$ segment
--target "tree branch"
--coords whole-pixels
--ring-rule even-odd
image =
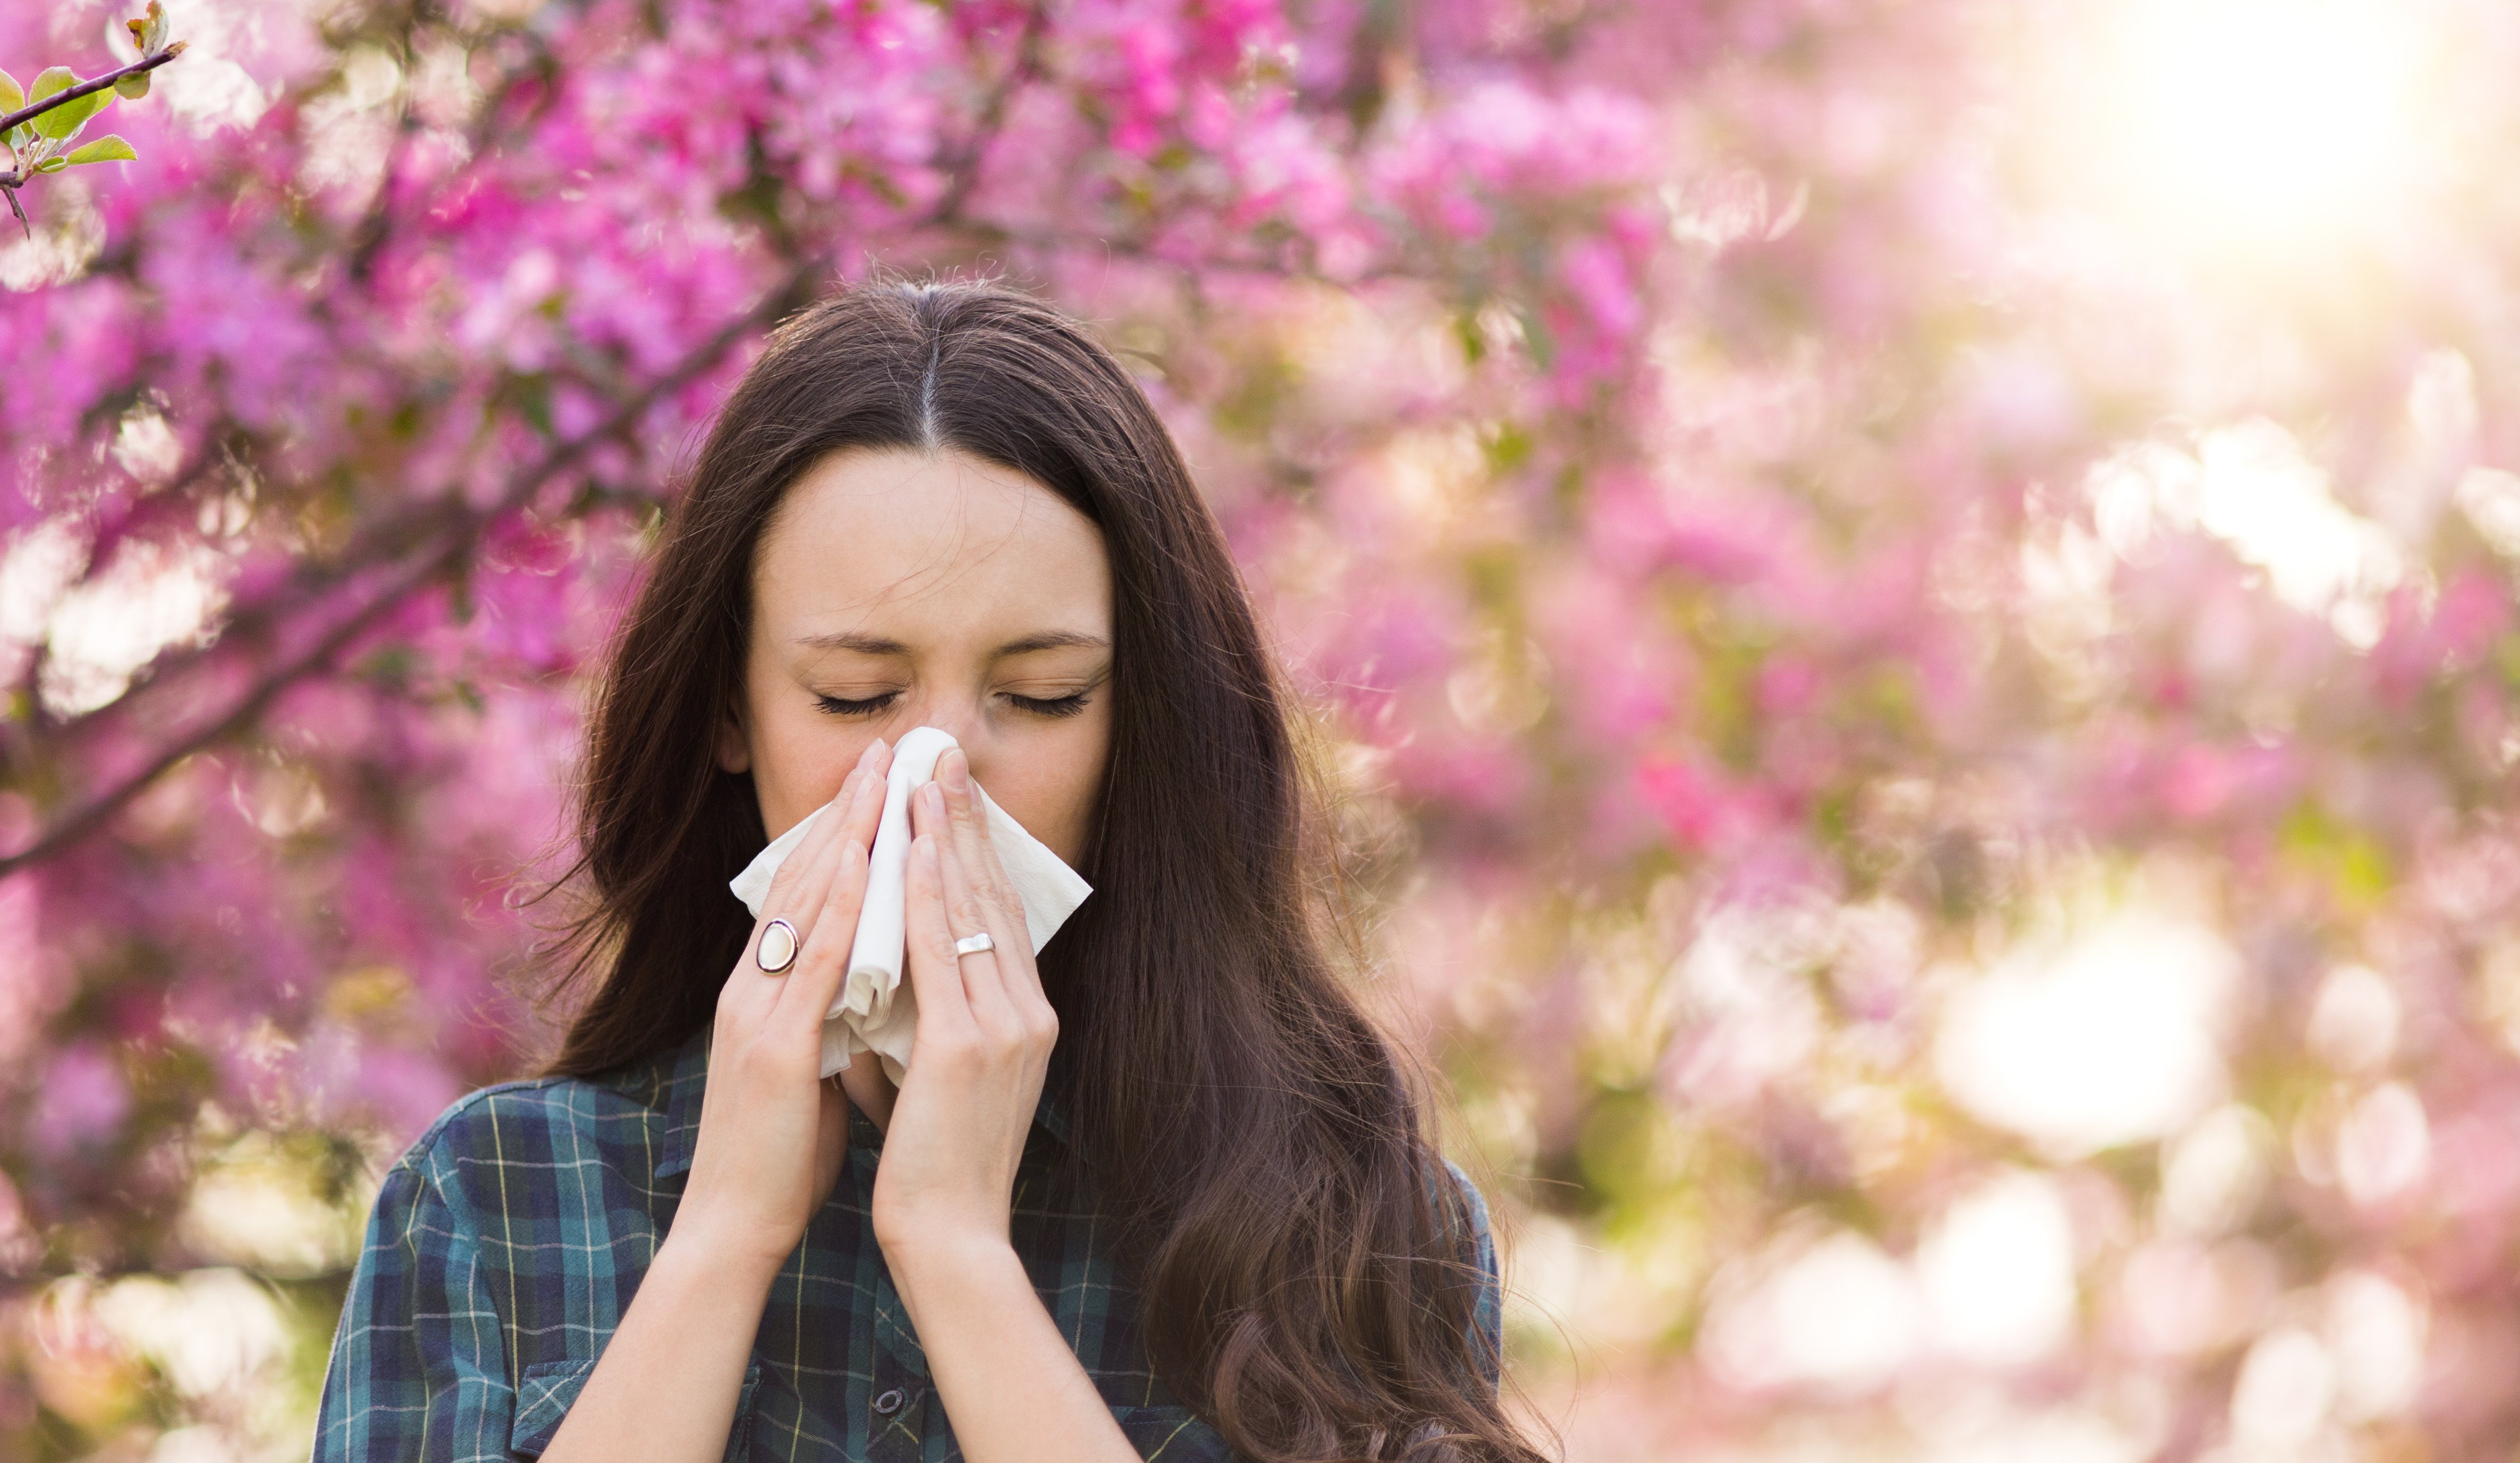
[[[171,61],[186,48],[189,42],[175,41],[160,51],[139,61],[82,82],[0,116],[0,134],[69,102],[112,86],[124,77],[149,71]]]
[[[695,379],[737,342],[793,307],[825,266],[819,259],[792,270],[755,305],[588,431],[557,447],[512,480],[491,504],[459,511],[395,571],[366,603],[318,638],[314,644],[271,667],[225,712],[174,739],[140,768],[56,821],[28,847],[0,858],[0,879],[56,854],[98,827],[158,777],[189,756],[227,737],[254,721],[289,686],[324,668],[337,653],[414,592],[460,561],[491,522],[525,504],[539,488],[578,461],[599,442],[629,429],[658,399]]]
[[[158,777],[186,758],[250,726],[289,686],[323,669],[333,657],[407,597],[459,562],[493,521],[524,505],[542,486],[583,457],[596,443],[629,430],[657,399],[696,378],[737,342],[807,301],[814,282],[832,262],[819,254],[800,262],[754,306],[588,431],[559,446],[509,482],[495,501],[480,508],[460,510],[433,531],[428,521],[445,510],[434,503],[363,539],[385,550],[370,556],[355,553],[297,577],[296,591],[336,587],[403,551],[409,556],[368,601],[302,650],[266,669],[228,709],[169,742],[144,765],[60,819],[26,847],[0,858],[0,879],[41,862],[97,829]],[[1047,6],[1033,7],[1017,46],[1017,58],[980,114],[968,145],[953,162],[954,178],[922,224],[946,224],[968,197],[989,145],[1002,129],[1008,102],[1016,87],[1036,73]],[[305,602],[303,593],[284,593],[248,613],[257,622],[248,628],[232,617],[222,635],[230,644],[265,634],[283,617],[283,598]],[[396,551],[387,544],[413,529],[423,530],[417,550]]]
[[[132,687],[114,700],[75,720],[82,735],[129,713],[135,704],[151,699],[142,687],[163,687],[202,663],[229,653],[237,642],[263,639],[280,619],[371,565],[402,553],[442,514],[434,503],[368,524],[349,547],[330,561],[301,563],[286,583],[249,603],[230,606],[217,639],[169,649],[139,670]],[[393,161],[390,157],[373,208],[346,240],[348,278],[364,280],[376,253],[390,241],[396,221],[390,206]],[[523,73],[511,67],[485,98],[467,136],[466,155],[479,157],[493,150],[505,103]],[[143,502],[165,505],[210,465],[206,459],[188,466],[173,484],[150,492]],[[107,526],[91,549],[91,568],[104,566],[124,523]],[[19,739],[0,726],[0,779],[6,776]],[[316,314],[330,329],[343,329],[327,300],[316,301]],[[397,156],[408,136],[410,115],[405,109],[395,145]],[[38,705],[34,722],[47,721]],[[238,463],[251,471],[257,464]]]
[[[1007,77],[992,91],[976,123],[968,146],[951,163],[948,186],[931,209],[925,223],[932,225],[957,216],[976,184],[978,171],[989,146],[1003,130],[1007,108],[1018,87],[1039,74],[1042,39],[1047,20],[1048,4],[1037,4],[1029,10]]]
[[[231,658],[239,642],[256,643],[324,595],[379,563],[401,555],[441,524],[443,505],[428,502],[382,514],[361,526],[352,542],[328,558],[301,560],[284,582],[250,601],[229,606],[214,640],[169,648],[140,669],[126,693],[68,724],[55,723],[69,738],[82,739],[162,698],[163,689],[204,663]],[[945,167],[952,181],[922,223],[931,225],[951,219],[969,192],[979,155],[1001,128],[1007,99],[1021,82],[1036,74],[1045,7],[1034,7],[1018,39],[1008,76],[991,94],[968,143]],[[478,109],[467,143],[470,155],[486,156],[522,129],[505,128],[510,137],[501,137],[506,99],[533,67],[509,68]],[[390,210],[370,215],[346,242],[353,278],[393,230]],[[30,739],[9,735],[10,729],[0,725],[0,779],[5,779],[13,761],[33,751]],[[101,547],[92,552],[92,563],[101,568],[107,556]],[[318,310],[330,324],[338,324],[319,301]],[[388,185],[378,190],[381,200],[392,195]],[[612,384],[604,394],[615,396],[622,387]],[[38,707],[33,726],[47,721]],[[153,492],[151,501],[172,495]]]

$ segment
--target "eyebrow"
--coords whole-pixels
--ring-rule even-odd
[[[907,657],[913,652],[905,643],[885,637],[852,632],[836,632],[797,638],[795,644],[816,650],[844,649],[879,657]],[[1041,631],[1005,643],[990,653],[992,660],[1050,649],[1069,647],[1109,648],[1109,642],[1103,638],[1073,631]]]

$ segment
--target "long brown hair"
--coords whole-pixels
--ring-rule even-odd
[[[845,291],[785,323],[721,411],[614,645],[591,730],[578,804],[579,869],[592,876],[565,981],[595,975],[550,1071],[591,1076],[671,1046],[710,1020],[719,981],[744,950],[750,922],[724,885],[766,842],[749,777],[717,769],[710,746],[745,665],[754,547],[786,489],[826,453],[852,448],[956,449],[1026,474],[1056,492],[1102,528],[1114,583],[1113,737],[1085,876],[1096,890],[1040,954],[1040,970],[1061,1025],[1048,1082],[1076,1131],[1116,1254],[1143,1297],[1149,1361],[1240,1455],[1264,1463],[1358,1458],[1539,1460],[1502,1410],[1493,1354],[1472,1320],[1479,1277],[1467,1205],[1428,1136],[1423,1079],[1354,999],[1325,945],[1323,782],[1236,565],[1175,445],[1138,384],[1075,321],[1001,284],[880,284]]]

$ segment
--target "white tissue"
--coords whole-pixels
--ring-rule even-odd
[[[822,1075],[826,1078],[845,1068],[856,1051],[874,1051],[896,1086],[903,1078],[913,1045],[917,1012],[913,987],[902,980],[906,934],[906,871],[911,834],[908,798],[919,785],[932,779],[935,761],[942,751],[959,744],[951,732],[924,725],[904,734],[893,749],[884,804],[870,856],[869,882],[850,952],[849,973],[827,1016],[822,1036]],[[971,784],[1001,864],[1020,897],[1034,952],[1038,953],[1092,890],[1087,882],[996,804],[974,778]],[[729,885],[757,919],[778,867],[830,807],[826,803],[769,843]],[[831,932],[817,929],[812,938],[818,942],[832,938]]]

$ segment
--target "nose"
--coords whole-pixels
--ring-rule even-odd
[[[986,732],[975,704],[968,698],[954,692],[925,700],[919,708],[920,718],[904,728],[905,732],[919,726],[934,727],[951,734],[963,752],[973,777],[981,776]]]

